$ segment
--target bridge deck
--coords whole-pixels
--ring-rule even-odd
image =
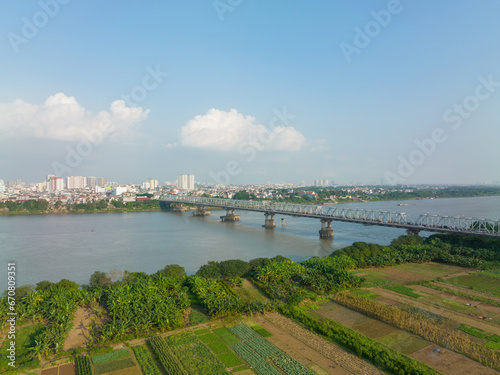
[[[406,212],[398,212],[344,208],[334,205],[307,205],[262,201],[252,201],[184,196],[167,196],[159,200],[169,203],[186,204],[252,211],[274,214],[330,220],[408,229],[408,230],[466,234],[500,238],[500,220],[458,217],[424,214],[420,215],[416,220],[412,220]]]

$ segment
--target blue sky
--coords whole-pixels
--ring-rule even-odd
[[[43,181],[46,174],[106,176],[110,181],[139,183],[150,177],[173,181],[178,173],[195,173],[196,180],[208,182],[251,183],[328,179],[339,183],[362,182],[439,183],[470,183],[499,181],[500,83],[500,4],[496,1],[372,1],[368,2],[256,0],[118,2],[54,0],[24,2],[0,1],[0,180],[20,178],[26,181]]]

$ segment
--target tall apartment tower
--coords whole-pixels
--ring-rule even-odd
[[[94,176],[91,176],[87,177],[87,187],[91,188],[95,188],[96,186],[96,177]]]
[[[68,176],[67,179],[67,189],[82,189],[86,187],[86,177],[82,176]]]
[[[51,176],[49,181],[48,188],[49,191],[60,191],[64,189],[64,181],[62,177]]]
[[[194,175],[192,174],[179,174],[178,177],[177,182],[177,186],[179,189],[188,190],[194,190]]]
[[[107,178],[101,177],[97,179],[97,186],[101,187],[105,187],[107,184]]]
[[[157,179],[152,178],[148,178],[147,180],[147,184],[148,182],[150,186],[150,189],[155,190],[159,185],[159,183]]]

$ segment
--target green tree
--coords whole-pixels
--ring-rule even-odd
[[[91,276],[89,280],[89,285],[91,288],[106,287],[110,286],[111,284],[111,280],[107,274],[101,271],[95,271]]]
[[[222,277],[230,279],[231,278],[239,277],[243,277],[246,272],[250,269],[250,264],[242,260],[234,259],[232,260],[221,261],[219,264],[219,269]]]
[[[163,269],[156,272],[155,276],[163,275],[164,276],[168,278],[180,279],[184,279],[187,276],[184,267],[182,267],[176,264],[172,264],[170,265],[166,265]]]
[[[247,191],[243,190],[238,192],[233,196],[234,201],[235,200],[245,200],[256,199],[256,197],[254,193],[248,193]]]
[[[54,283],[46,280],[42,281],[41,281],[36,284],[36,290],[39,291],[43,291],[55,285]]]
[[[222,275],[219,266],[219,262],[213,261],[209,261],[208,264],[202,265],[198,271],[197,271],[196,275],[205,278],[212,278],[217,279],[221,278]]]

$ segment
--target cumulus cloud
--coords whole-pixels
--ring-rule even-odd
[[[183,146],[227,151],[236,149],[241,146],[248,143],[256,143],[267,150],[296,151],[300,150],[305,141],[305,137],[292,126],[274,126],[272,129],[258,123],[255,117],[241,114],[233,108],[229,112],[212,108],[204,115],[200,115],[196,116],[182,127],[180,132],[181,142]]]
[[[111,103],[109,110],[100,112],[94,115],[81,106],[74,97],[69,97],[61,92],[46,99],[43,105],[31,104],[19,99],[11,103],[0,103],[0,130],[4,137],[24,136],[28,135],[40,138],[70,141],[77,141],[86,139],[86,134],[101,132],[104,127],[110,131],[105,136],[122,133],[147,118],[150,110],[144,110],[140,107],[131,108],[126,106],[123,100],[117,100]]]

